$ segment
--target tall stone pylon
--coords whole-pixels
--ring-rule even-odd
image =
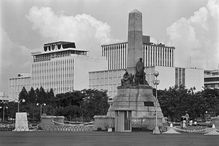
[[[139,58],[143,58],[143,51],[142,34],[142,13],[135,9],[129,13],[128,28],[128,52],[127,67],[127,71],[130,73],[135,74],[135,68],[136,64],[139,60]]]

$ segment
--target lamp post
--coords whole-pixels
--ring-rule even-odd
[[[157,71],[155,71],[153,75],[155,76],[154,84],[156,88],[156,101],[155,112],[156,116],[155,121],[155,127],[153,131],[153,134],[160,134],[160,131],[158,127],[157,120],[157,107],[158,103],[157,92],[157,86],[158,86],[160,81],[158,80],[157,79],[158,75],[159,77],[159,72]]]
[[[40,106],[40,119],[43,112],[43,106],[46,106],[46,103],[41,103],[43,104],[38,103],[35,105]]]
[[[8,107],[4,105],[7,103],[3,101],[2,104],[2,106],[0,106],[0,109],[4,110],[2,111],[3,113],[2,118],[2,122],[4,122],[5,114],[5,109],[8,109]]]
[[[20,102],[25,102],[25,99],[22,99],[18,100],[18,113],[20,108],[19,107]]]

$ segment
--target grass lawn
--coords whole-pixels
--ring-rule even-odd
[[[112,132],[114,133],[100,132],[47,132],[43,131],[27,132],[14,132],[8,131],[2,132],[0,130],[0,146],[185,146],[215,146],[219,144],[219,136],[205,136],[202,134],[191,134],[169,135],[153,135],[152,132],[142,132],[122,133],[118,133]]]

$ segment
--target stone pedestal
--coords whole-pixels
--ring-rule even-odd
[[[28,125],[27,114],[26,112],[17,112],[16,114],[15,129],[14,131],[29,131]]]
[[[115,114],[115,110],[123,108],[124,109],[131,109],[132,111],[132,122],[133,126],[131,127],[141,127],[146,128],[150,130],[153,130],[155,126],[156,106],[157,103],[157,116],[158,126],[162,126],[163,113],[162,112],[160,107],[159,102],[156,102],[156,98],[153,96],[153,92],[152,87],[145,85],[140,85],[138,86],[122,87],[118,87],[117,94],[118,95],[114,97],[113,102],[107,114],[108,115],[113,115],[114,112]]]
[[[115,122],[114,117],[112,117],[101,115],[98,115],[94,116],[94,130],[107,130],[109,128],[114,128]]]
[[[212,125],[213,123],[218,130],[219,128],[219,116],[215,117],[212,117],[211,119]]]

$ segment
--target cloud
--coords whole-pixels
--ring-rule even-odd
[[[208,69],[214,69],[218,66],[219,62],[219,2],[215,0],[209,0],[206,6],[202,7],[198,10],[194,12],[193,16],[186,18],[182,17],[167,28],[167,32],[169,43],[176,47],[175,54],[176,66],[185,66],[200,67]]]
[[[14,43],[7,34],[1,26],[0,28],[1,35],[1,39],[0,62],[0,91],[8,92],[7,91],[9,79],[9,78],[14,76],[19,72],[30,72],[31,62],[31,57],[30,50],[24,46]]]
[[[36,7],[32,7],[26,17],[32,24],[33,29],[39,32],[44,38],[48,38],[52,41],[64,40],[67,41],[75,41],[78,48],[87,49],[92,52],[100,52],[100,44],[107,43],[111,42],[111,38],[110,33],[111,29],[109,25],[87,14],[79,14],[75,16],[68,16],[61,13],[60,12],[56,13],[49,7],[42,7],[40,8]]]

